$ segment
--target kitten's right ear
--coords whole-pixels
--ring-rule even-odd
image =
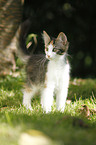
[[[50,41],[51,40],[48,34],[47,34],[44,30],[42,35],[44,40],[45,46],[46,47]]]

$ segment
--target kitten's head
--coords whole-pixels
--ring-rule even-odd
[[[43,37],[45,45],[45,50],[46,58],[50,60],[55,59],[57,57],[59,57],[63,55],[67,52],[69,44],[67,40],[67,39],[66,35],[62,32],[60,32],[57,38],[52,40],[51,39],[48,34],[44,31],[43,32]]]

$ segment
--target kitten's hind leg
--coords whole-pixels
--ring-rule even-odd
[[[31,100],[34,94],[33,93],[31,88],[25,88],[23,91],[23,104],[26,108],[27,109],[33,110],[32,109],[31,104]]]

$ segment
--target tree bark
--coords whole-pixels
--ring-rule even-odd
[[[4,73],[5,75],[7,71],[9,73],[12,69],[15,70],[16,68],[14,57],[14,53],[16,52],[16,39],[15,35],[20,23],[21,23],[22,15],[22,4],[21,0],[0,0],[0,72],[1,74]]]

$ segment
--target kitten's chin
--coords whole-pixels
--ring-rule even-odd
[[[51,58],[47,58],[46,56],[47,60],[53,60]]]

